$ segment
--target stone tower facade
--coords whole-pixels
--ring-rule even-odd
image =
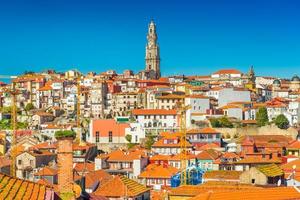
[[[58,190],[62,193],[73,193],[73,138],[61,138],[56,140],[58,140],[57,158],[58,166]]]
[[[156,26],[152,19],[148,27],[147,41],[146,48],[146,55],[145,59],[146,65],[146,71],[150,74],[149,78],[158,79],[159,79],[161,75],[160,72],[160,60],[159,47],[157,43],[157,39]]]

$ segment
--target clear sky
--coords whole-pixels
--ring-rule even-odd
[[[248,70],[250,65],[254,65],[255,70],[258,75],[271,75],[283,77],[290,77],[295,74],[300,75],[300,1],[293,0],[168,0],[73,0],[0,0],[0,74],[14,75],[28,70],[39,71],[50,68],[60,71],[75,68],[85,72],[91,71],[100,72],[110,69],[114,69],[121,73],[124,69],[131,69],[136,72],[144,68],[144,60],[147,26],[151,18],[156,22],[161,53],[161,66],[163,75],[186,74],[209,74],[214,71],[223,68],[237,68],[244,72]]]

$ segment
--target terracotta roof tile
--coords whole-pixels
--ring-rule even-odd
[[[234,180],[239,180],[239,176],[244,172],[240,171],[231,171],[223,170],[219,170],[217,171],[208,171],[204,173],[203,177],[204,179],[208,179],[229,180],[229,179]]]
[[[222,69],[218,71],[213,73],[214,74],[242,74],[239,70],[233,69]]]
[[[115,176],[115,177],[107,182],[103,185],[98,188],[93,194],[112,198],[118,198],[126,196],[129,197],[133,198],[150,191],[151,190],[133,180],[127,178],[123,176]]]
[[[172,110],[160,109],[134,109],[132,112],[133,115],[176,115],[177,113],[177,111],[173,109]]]
[[[187,134],[196,134],[200,133],[204,134],[202,133],[207,134],[218,134],[219,132],[212,128],[208,127],[201,129],[191,129],[187,131]]]
[[[163,178],[168,179],[170,178],[178,172],[179,172],[179,169],[176,168],[168,165],[161,165],[151,164],[146,167],[145,171],[142,172],[139,176],[139,178]]]
[[[49,200],[51,199],[46,196],[46,191],[51,192],[54,196],[54,192],[51,188],[44,185],[39,184],[20,179],[19,179],[2,174],[0,174],[0,186],[1,190],[0,195],[0,199],[30,199],[35,200],[44,199]]]
[[[186,97],[182,95],[171,94],[167,94],[169,95],[165,95],[157,97],[155,98],[159,99],[183,99]]]
[[[270,188],[260,189],[255,188],[246,190],[242,190],[220,191],[212,191],[205,193],[203,193],[197,196],[190,199],[191,200],[245,200],[263,200],[261,199],[268,200],[292,200],[300,199],[300,194],[295,188],[291,187],[278,187],[274,188]]]
[[[103,170],[95,170],[97,171],[92,171],[87,173],[84,175],[85,177],[86,188],[92,188],[98,182],[102,185],[113,178],[113,176],[112,176],[105,171]],[[81,180],[81,177],[83,176],[78,175],[74,177],[74,180]]]
[[[286,147],[289,149],[300,149],[300,141],[296,140],[294,141],[293,141]]]
[[[34,174],[36,176],[53,176],[57,175],[58,171],[59,170],[51,168],[47,166],[43,168]]]

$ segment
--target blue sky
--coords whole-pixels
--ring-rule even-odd
[[[60,71],[75,68],[85,72],[91,71],[100,72],[110,69],[114,69],[121,73],[124,69],[131,69],[136,72],[144,68],[144,60],[147,26],[151,18],[156,21],[158,33],[158,38],[161,50],[161,66],[163,75],[186,74],[208,74],[221,68],[237,68],[246,73],[250,65],[254,65],[257,75],[270,75],[282,77],[290,77],[295,74],[300,74],[300,1],[294,0],[183,0],[153,0],[149,1],[139,0],[84,0],[80,1],[76,0],[12,0],[8,1],[0,0],[0,74],[17,74],[27,70],[39,71],[50,68]]]

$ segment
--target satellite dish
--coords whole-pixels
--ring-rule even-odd
[[[278,188],[281,184],[281,179],[279,179],[277,183]]]

